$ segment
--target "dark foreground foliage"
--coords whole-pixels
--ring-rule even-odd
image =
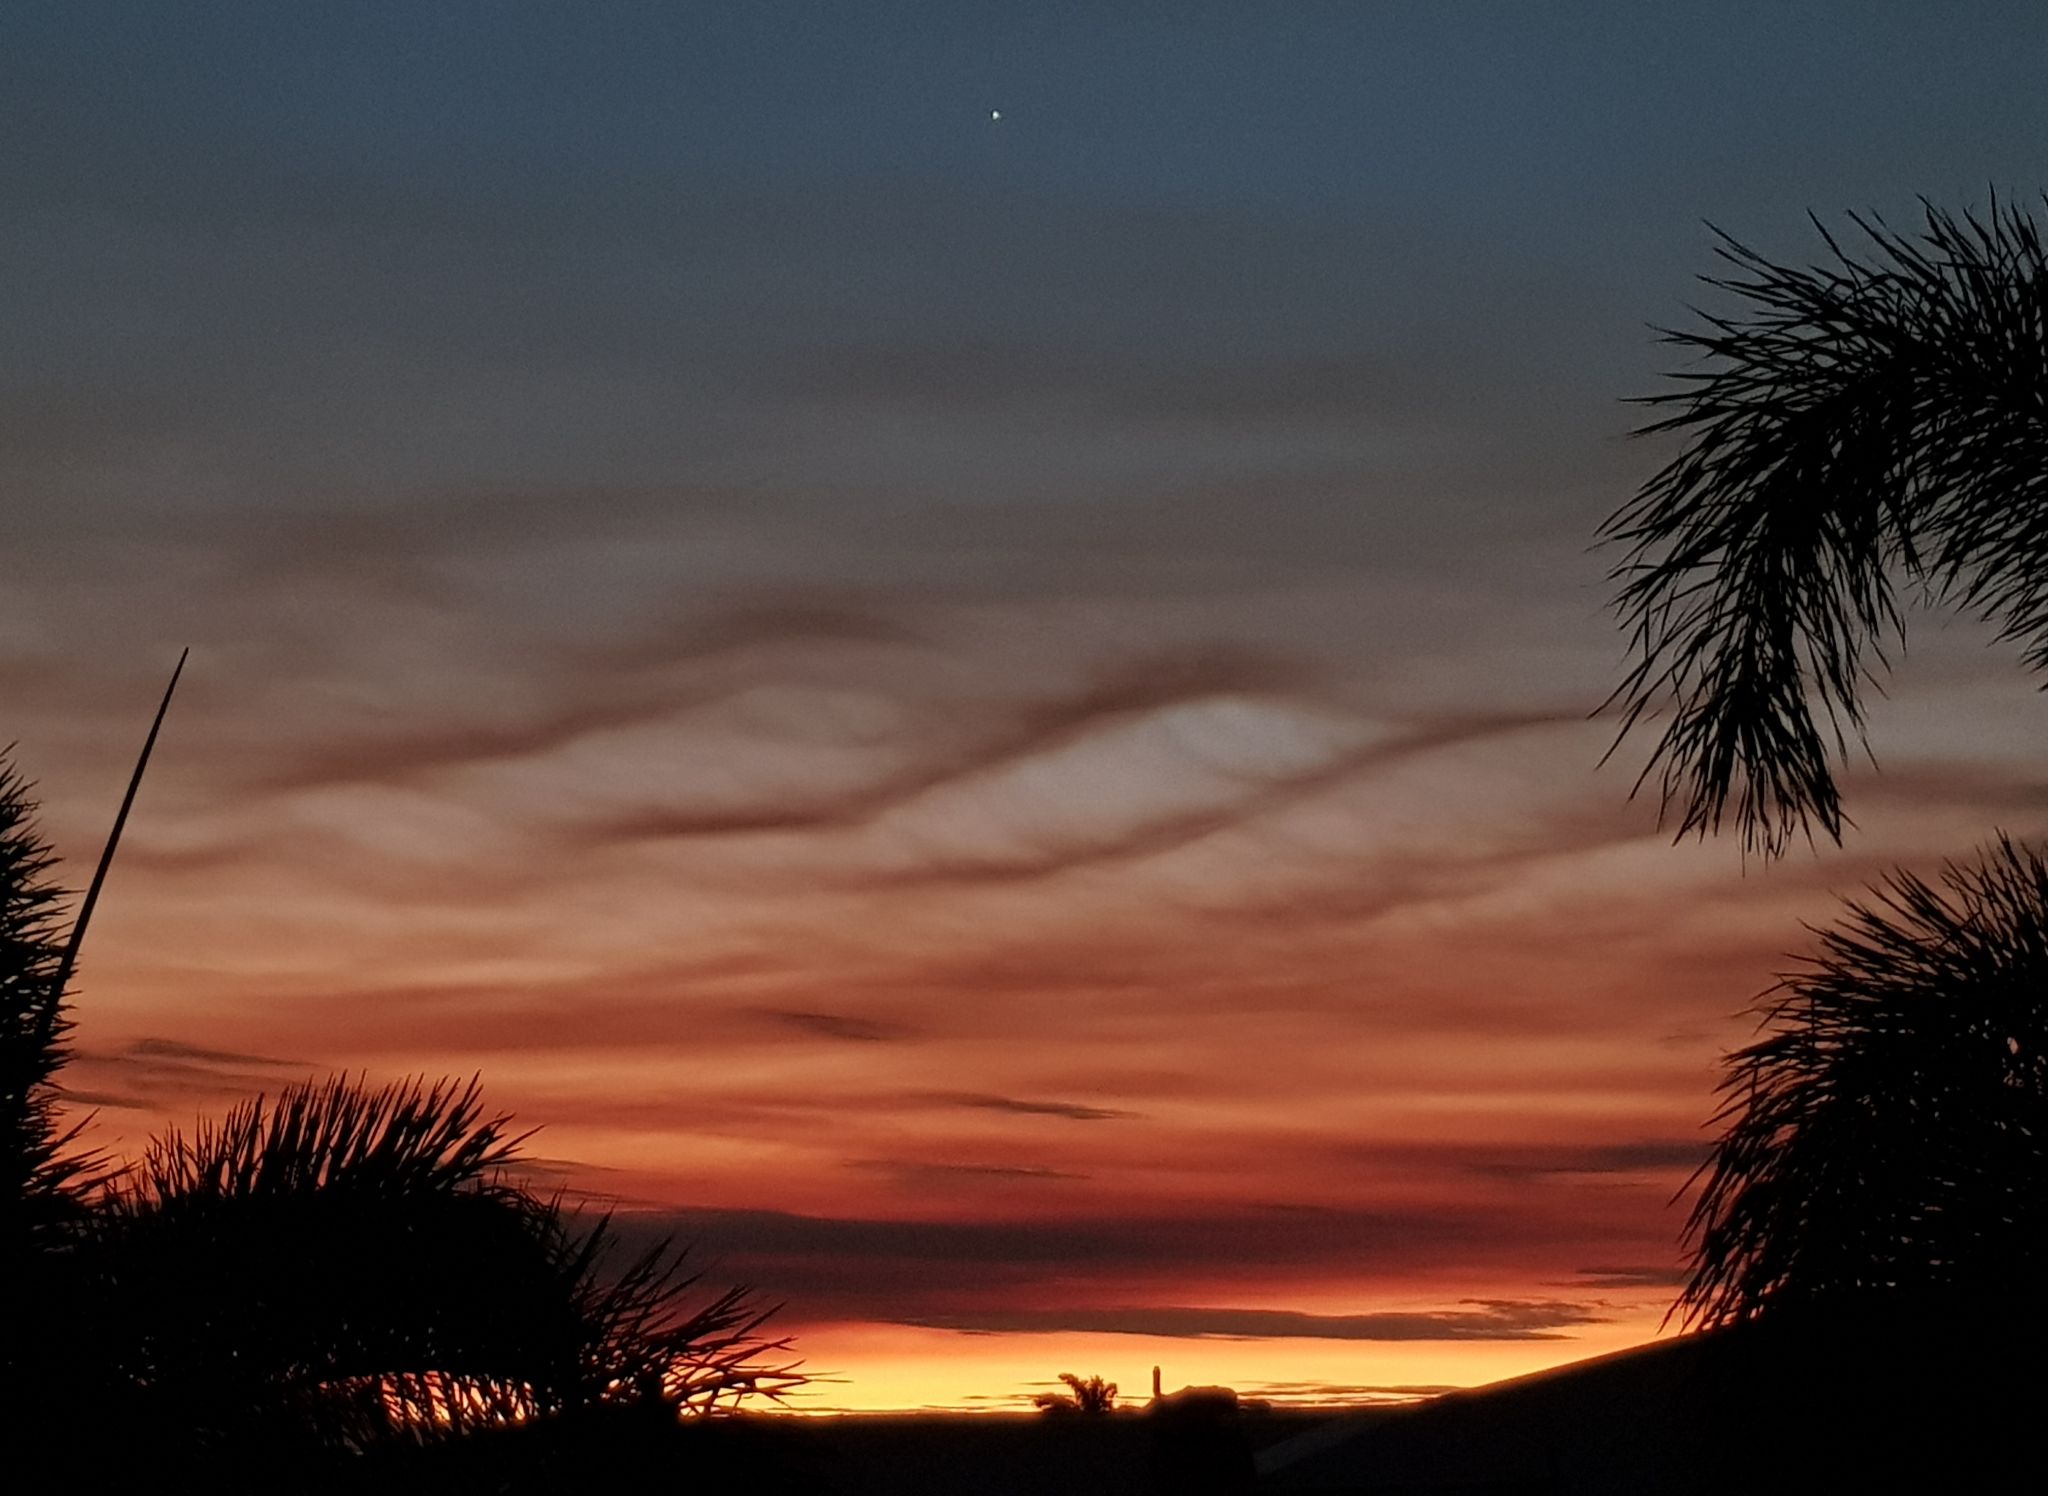
[[[64,894],[53,878],[55,855],[35,830],[30,787],[9,762],[0,757],[0,1295],[7,1294],[25,1255],[48,1243],[77,1214],[81,1193],[91,1180],[96,1160],[74,1148],[75,1132],[60,1125],[56,1113],[58,1097],[51,1083],[65,1058],[70,1022],[63,1009],[61,971],[64,953]]]
[[[2048,1303],[2048,862],[2035,850],[2003,838],[1974,866],[1948,866],[1937,887],[1909,873],[1895,874],[1821,938],[1820,954],[1782,982],[1765,1008],[1765,1036],[1730,1058],[1718,1120],[1723,1126],[1689,1223],[1696,1264],[1679,1305],[1687,1319],[1710,1326],[1764,1315],[1855,1306],[1892,1320],[1912,1315],[1965,1322],[1987,1312],[2009,1322]]]
[[[1606,523],[1604,538],[1626,552],[1613,577],[1638,662],[1616,693],[1625,733],[1648,717],[1670,712],[1644,777],[1660,773],[1663,802],[1680,810],[1680,834],[1716,830],[1731,816],[1746,846],[1773,855],[1813,827],[1838,840],[1845,822],[1834,770],[1863,729],[1862,690],[1903,638],[1899,583],[1930,600],[1983,616],[2025,647],[2029,668],[2048,668],[2048,256],[2032,216],[1996,202],[1983,218],[1927,208],[1917,234],[1854,217],[1866,246],[1854,253],[1823,232],[1832,259],[1811,267],[1784,266],[1724,237],[1725,276],[1706,278],[1739,309],[1666,337],[1703,364],[1675,375],[1681,387],[1645,401],[1665,413],[1643,430],[1683,437],[1684,448]]]
[[[173,1131],[119,1171],[81,1154],[57,1118],[67,967],[77,939],[60,940],[62,903],[23,782],[0,761],[0,1248],[0,1398],[10,1471],[60,1480],[72,1489],[369,1489],[398,1489],[413,1471],[505,1465],[501,1490],[558,1489],[535,1474],[596,1449],[732,1451],[739,1441],[677,1443],[686,1424],[754,1398],[777,1399],[804,1381],[783,1340],[764,1333],[771,1312],[742,1287],[702,1296],[683,1250],[666,1241],[631,1253],[606,1218],[584,1219],[521,1185],[508,1117],[484,1113],[476,1083],[409,1081],[377,1088],[344,1076],[253,1099],[188,1135]]]

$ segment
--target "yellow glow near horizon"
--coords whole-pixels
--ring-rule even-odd
[[[1149,1397],[1152,1367],[1159,1366],[1166,1391],[1198,1385],[1233,1386],[1242,1396],[1288,1403],[1357,1404],[1419,1394],[1416,1390],[1483,1385],[1627,1348],[1657,1336],[1656,1315],[1643,1314],[1551,1340],[1363,1342],[1303,1339],[1189,1339],[1089,1333],[975,1334],[900,1326],[852,1323],[806,1326],[798,1333],[797,1348],[817,1382],[792,1397],[788,1410],[797,1413],[878,1412],[938,1409],[961,1411],[1026,1411],[1033,1393],[1056,1389],[1060,1372],[1100,1376],[1119,1385],[1121,1402],[1141,1403]],[[1306,1389],[1310,1383],[1331,1390],[1319,1396]]]

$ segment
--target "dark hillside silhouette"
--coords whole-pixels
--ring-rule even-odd
[[[1278,1496],[1712,1496],[1728,1492],[1797,1496],[1831,1493],[2020,1491],[2038,1485],[2038,1463],[2030,1437],[2048,1381],[2026,1335],[1979,1322],[1909,1329],[1880,1320],[1846,1318],[1795,1325],[1758,1322],[1681,1336],[1402,1408],[1348,1416],[1260,1452],[1257,1491]]]

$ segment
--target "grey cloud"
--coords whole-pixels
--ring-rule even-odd
[[[582,1160],[523,1154],[509,1166],[513,1171],[538,1177],[565,1178],[619,1172],[615,1167],[593,1164]]]
[[[1182,1210],[1157,1217],[969,1220],[807,1216],[774,1211],[691,1209],[621,1212],[615,1222],[635,1242],[667,1236],[690,1244],[721,1276],[761,1285],[789,1303],[791,1320],[915,1319],[975,1326],[998,1314],[1041,1315],[1046,1304],[1123,1302],[1146,1285],[1159,1292],[1197,1267],[1209,1281],[1226,1272],[1249,1294],[1269,1295],[1340,1274],[1367,1279],[1379,1274],[1517,1259],[1546,1244],[1584,1241],[1584,1224],[1506,1214],[1447,1211],[1331,1212],[1308,1223],[1276,1213]],[[1493,1339],[1543,1334],[1547,1320],[1483,1305],[1458,1309],[1465,1319],[1388,1318],[1351,1325],[1348,1333]],[[1310,1326],[1273,1322],[1272,1334],[1304,1334]],[[1203,1333],[1254,1333],[1212,1321]]]
[[[1192,648],[1125,663],[1077,694],[1016,706],[990,702],[981,710],[1007,722],[962,747],[928,753],[922,761],[852,791],[806,805],[781,803],[698,811],[654,808],[587,828],[582,834],[592,842],[847,828],[863,825],[944,785],[964,781],[1065,747],[1108,725],[1188,703],[1239,693],[1273,697],[1303,683],[1302,667],[1289,660],[1232,647]]]
[[[1395,1260],[1527,1239],[1528,1223],[1447,1211],[1332,1211],[1310,1232],[1299,1221],[1273,1214],[1192,1213],[1154,1218],[1069,1221],[937,1221],[813,1216],[774,1211],[699,1208],[657,1212],[635,1218],[640,1227],[699,1241],[710,1251],[741,1256],[848,1261],[895,1259],[923,1270],[953,1262],[980,1272],[995,1265],[1137,1268],[1156,1263],[1201,1261],[1267,1265]]]
[[[1016,1114],[1053,1117],[1079,1121],[1127,1120],[1137,1114],[1127,1111],[1071,1102],[1012,1098],[999,1095],[968,1093],[937,1093],[931,1099],[945,1105],[1007,1112]]]
[[[1355,1341],[1511,1341],[1563,1339],[1568,1328],[1609,1321],[1604,1305],[1558,1301],[1461,1300],[1458,1308],[1434,1311],[1341,1315],[1322,1315],[1283,1310],[1176,1307],[1137,1307],[1067,1310],[1016,1310],[910,1319],[901,1322],[929,1327],[985,1332],[1089,1332],[1185,1338],[1310,1338]]]
[[[627,1208],[644,1208],[655,1203],[643,1197],[601,1187],[605,1177],[619,1174],[619,1169],[572,1159],[522,1155],[503,1167],[503,1173],[526,1187],[558,1199],[571,1208],[601,1215]]]
[[[217,1050],[150,1036],[115,1052],[84,1049],[75,1054],[66,1073],[85,1079],[85,1085],[65,1091],[67,1098],[80,1104],[139,1109],[158,1107],[171,1098],[224,1097],[277,1089],[319,1068],[309,1062]]]
[[[717,608],[695,609],[642,620],[620,639],[598,643],[531,645],[531,678],[543,694],[524,710],[485,721],[462,721],[459,710],[431,728],[343,738],[277,753],[286,763],[257,777],[254,788],[273,794],[344,784],[390,782],[425,773],[462,769],[551,752],[584,736],[672,717],[730,698],[758,680],[764,667],[743,657],[771,649],[799,647],[810,653],[845,647],[909,648],[920,642],[920,635],[898,619],[908,604],[786,599],[771,594]]]
[[[911,1038],[915,1031],[907,1025],[832,1013],[773,1009],[761,1010],[764,1015],[783,1025],[816,1035],[837,1040],[862,1043],[897,1041]]]
[[[1659,1173],[1696,1168],[1705,1158],[1709,1147],[1704,1141],[1679,1139],[1640,1139],[1582,1148],[1536,1149],[1519,1155],[1475,1160],[1466,1166],[1473,1172],[1506,1179],[1532,1179],[1559,1176]]]
[[[986,1306],[1023,1308],[1070,1300],[1085,1287],[1101,1300],[1198,1271],[1208,1282],[1227,1277],[1272,1287],[1295,1280],[1409,1271],[1413,1266],[1508,1260],[1561,1240],[1583,1241],[1583,1223],[1460,1209],[1330,1211],[1309,1221],[1270,1211],[1183,1211],[1119,1219],[892,1219],[702,1208],[620,1213],[617,1224],[637,1241],[668,1235],[693,1245],[735,1279],[767,1286],[810,1320],[977,1314]]]
[[[1085,1174],[1039,1167],[885,1159],[847,1160],[847,1167],[889,1175],[902,1182],[919,1185],[952,1182],[992,1181],[1071,1181],[1089,1178]]]
[[[910,605],[900,597],[885,605],[852,597],[836,600],[816,595],[780,598],[769,594],[716,611],[684,613],[648,626],[622,645],[585,651],[584,664],[601,669],[630,665],[671,665],[793,644],[855,645],[890,648],[922,647],[930,642],[923,632],[910,626],[901,616]]]
[[[1666,1266],[1589,1266],[1576,1269],[1572,1287],[1611,1289],[1662,1289],[1679,1287],[1690,1276],[1682,1267]]]
[[[1238,826],[1253,823],[1365,774],[1440,749],[1568,720],[1550,712],[1480,715],[1467,720],[1416,727],[1396,739],[1339,754],[1313,767],[1263,783],[1225,802],[1161,817],[1132,827],[1110,830],[1084,843],[1054,846],[1037,845],[980,857],[946,856],[929,858],[902,873],[868,877],[870,883],[976,884],[1038,881],[1090,867],[1128,863],[1176,851]]]
[[[203,1048],[172,1040],[146,1036],[130,1045],[127,1051],[130,1056],[193,1062],[210,1065],[306,1068],[306,1062]]]
[[[96,139],[80,156],[44,150],[15,197],[41,201],[24,255],[49,284],[21,340],[64,349],[94,377],[72,400],[170,405],[142,453],[105,452],[119,470],[65,478],[102,525],[176,482],[182,516],[203,506],[374,505],[393,492],[430,501],[465,483],[709,484],[791,478],[779,507],[846,526],[850,493],[945,500],[959,485],[928,420],[863,422],[863,371],[900,363],[926,399],[958,389],[942,434],[965,446],[990,439],[974,400],[1056,398],[1066,431],[1050,444],[1036,414],[995,431],[1034,453],[1032,463],[971,463],[981,482],[1031,501],[1185,491],[1225,451],[1246,467],[1242,425],[1315,422],[1317,442],[1373,460],[1389,444],[1361,431],[1360,412],[1442,410],[1424,444],[1456,454],[1495,454],[1503,442],[1455,440],[1472,428],[1538,430],[1608,412],[1549,339],[1527,336],[1504,349],[1484,300],[1583,338],[1596,278],[1500,257],[1488,264],[1386,230],[1230,212],[979,191],[766,189],[687,174],[659,193],[566,178],[381,180],[248,156],[155,160],[135,143]],[[176,371],[124,330],[140,321],[200,329]],[[160,244],[144,277],[109,244]],[[1098,351],[1117,346],[1156,350],[1130,365]],[[1274,462],[1301,459],[1294,429]],[[1183,430],[1131,431],[1166,419]]]
[[[1236,826],[1252,823],[1362,775],[1441,749],[1577,719],[1576,715],[1542,711],[1490,714],[1419,724],[1393,740],[1342,753],[1308,769],[1249,787],[1223,802],[1104,831],[1082,843],[1024,846],[980,856],[933,855],[899,871],[853,873],[850,880],[864,887],[1026,882],[1047,879],[1088,867],[1125,863],[1173,852]],[[1159,679],[1130,671],[1126,690],[1102,691],[1046,710],[1039,722],[1025,731],[984,744],[974,753],[934,760],[836,799],[807,807],[769,806],[690,813],[657,811],[616,820],[585,833],[596,839],[717,835],[854,828],[946,784],[963,781],[1056,749],[1108,721],[1222,693],[1238,677],[1235,669],[1213,675],[1168,673]],[[1260,695],[1274,695],[1272,674],[1261,677]]]
[[[102,1090],[73,1088],[56,1082],[52,1087],[65,1105],[124,1110],[150,1110],[156,1105],[153,1100],[141,1094]]]
[[[1332,1382],[1309,1380],[1260,1381],[1242,1382],[1237,1390],[1249,1396],[1275,1401],[1314,1403],[1334,1402],[1401,1403],[1429,1398],[1464,1389],[1456,1384],[1394,1384]]]

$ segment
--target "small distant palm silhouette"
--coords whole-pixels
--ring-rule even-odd
[[[1039,1395],[1033,1400],[1040,1410],[1048,1412],[1077,1412],[1087,1414],[1104,1414],[1113,1411],[1118,1393],[1118,1385],[1095,1376],[1083,1379],[1072,1373],[1062,1373],[1059,1378],[1070,1390],[1068,1394],[1048,1393]]]

